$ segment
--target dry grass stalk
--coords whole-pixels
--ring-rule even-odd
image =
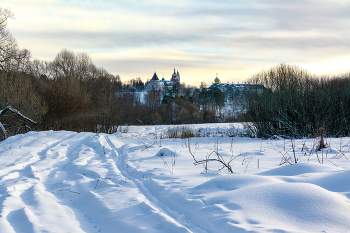
[[[324,127],[322,127],[318,129],[314,135],[314,138],[316,138],[320,137],[320,139],[317,146],[317,150],[320,151],[322,149],[326,148],[327,146],[326,142],[325,144],[326,131]]]

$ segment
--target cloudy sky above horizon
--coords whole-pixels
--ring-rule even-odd
[[[20,47],[30,49],[33,58],[44,60],[52,60],[63,49],[86,53],[93,59],[94,63],[115,75],[119,74],[122,80],[140,77],[144,80],[150,79],[156,70],[159,77],[170,79],[174,66],[180,73],[182,82],[193,85],[199,85],[202,80],[210,84],[218,72],[222,82],[234,82],[243,81],[262,69],[267,69],[282,62],[302,67],[316,74],[340,74],[350,71],[350,0],[344,0],[190,0],[165,1],[161,0],[57,0],[1,0],[1,8],[9,8],[15,13],[15,19],[8,22],[8,28],[17,40]]]

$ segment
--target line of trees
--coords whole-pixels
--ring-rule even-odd
[[[140,79],[136,79],[123,83],[118,75],[116,76],[110,74],[102,68],[97,68],[85,53],[77,54],[67,50],[62,50],[52,62],[29,59],[22,63],[21,69],[0,70],[0,108],[11,106],[21,111],[22,113],[40,123],[40,130],[63,130],[86,131],[113,132],[121,124],[173,124],[215,122],[220,120],[216,115],[217,110],[223,106],[225,94],[217,88],[213,89],[206,88],[203,84],[202,88],[188,87],[184,84],[170,88],[162,92],[154,90],[145,92],[144,101],[141,101],[140,94],[137,89],[142,90],[144,85]]]
[[[255,93],[255,97],[251,98],[246,116],[247,121],[253,122],[254,127],[252,127],[258,137],[268,138],[277,135],[295,138],[312,137],[320,128],[324,128],[329,136],[335,137],[346,136],[350,136],[350,73],[332,77],[316,77],[309,72],[299,67],[285,64],[280,64],[268,70],[262,71],[252,76],[249,82],[253,84],[261,84],[265,86],[264,91]]]

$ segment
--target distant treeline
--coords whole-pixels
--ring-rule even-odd
[[[319,136],[315,132],[325,132],[329,136],[335,137],[346,136],[350,136],[350,73],[331,77],[316,77],[305,70],[296,66],[284,64],[280,64],[273,67],[269,70],[264,70],[252,76],[249,81],[251,83],[264,85],[266,89],[263,92],[257,93],[255,97],[250,100],[248,110],[246,114],[247,120],[253,122],[253,129],[258,137],[268,138],[277,135],[288,137],[297,138]]]
[[[173,87],[169,87],[162,93],[158,90],[149,90],[144,92],[144,101],[140,102],[140,93],[135,90],[144,90],[144,83],[138,78],[123,83],[119,77],[110,74],[102,68],[97,68],[86,54],[76,54],[67,50],[62,50],[52,62],[26,59],[17,69],[4,69],[0,71],[0,109],[11,106],[27,116],[40,123],[40,130],[65,130],[103,132],[113,132],[118,126],[128,124],[173,124],[214,122],[218,121],[217,111],[223,106],[225,95],[217,88],[206,88],[204,84],[199,88],[174,85]]]

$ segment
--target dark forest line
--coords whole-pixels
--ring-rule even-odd
[[[247,120],[253,122],[254,127],[252,129],[256,136],[266,138],[274,137],[276,135],[281,135],[288,138],[297,138],[326,136],[337,137],[350,136],[350,72],[342,75],[317,77],[306,70],[296,66],[284,64],[279,64],[268,70],[264,70],[252,76],[249,80],[250,83],[256,83],[264,85],[264,91],[259,93],[254,93],[255,96],[249,101],[249,106],[246,114]]]
[[[208,122],[221,122],[227,120],[218,114],[219,110],[224,106],[225,94],[218,88],[207,88],[203,82],[200,88],[183,85],[175,85],[164,90],[146,90],[143,81],[138,78],[123,83],[118,75],[114,76],[102,68],[97,68],[85,53],[77,54],[67,50],[62,50],[52,62],[27,59],[23,60],[15,66],[10,64],[4,64],[8,69],[0,70],[0,108],[3,109],[9,106],[20,111],[21,113],[39,123],[37,127],[38,130],[65,130],[103,132],[110,133],[115,132],[120,125],[170,124],[203,123]],[[6,121],[5,116],[1,116],[3,124],[9,126],[12,124]],[[142,91],[144,95],[142,102],[139,98]]]

